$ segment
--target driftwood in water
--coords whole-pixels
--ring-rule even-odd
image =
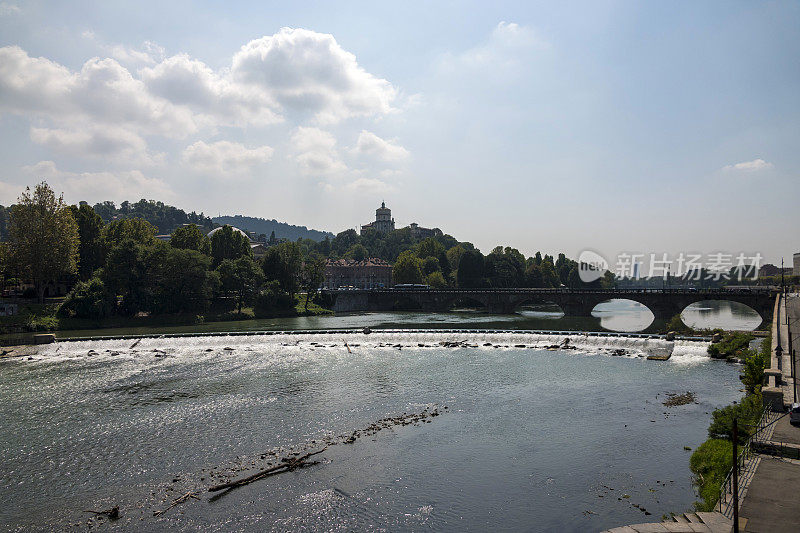
[[[322,453],[329,447],[327,445],[322,449],[315,452],[310,452],[302,456],[286,461],[283,463],[260,471],[250,476],[234,481],[213,486],[209,488],[209,492],[215,492],[249,484],[265,477],[275,474],[293,470],[300,467],[307,466],[317,463],[306,461],[310,457]]]
[[[108,517],[109,519],[114,520],[118,519],[120,517],[119,508],[118,506],[115,506],[110,509],[102,511],[86,510],[84,512],[92,513],[96,515],[103,515]]]
[[[199,499],[197,491],[190,491],[182,496],[172,501],[171,505],[164,509],[160,510],[154,511],[154,516],[158,516],[173,508],[182,503],[183,503],[191,498]]]

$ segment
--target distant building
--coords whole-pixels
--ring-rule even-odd
[[[384,260],[377,258],[370,258],[363,261],[358,261],[351,259],[328,260],[325,267],[323,288],[330,289],[336,289],[342,287],[353,287],[361,289],[371,289],[391,286],[392,280],[392,266]]]
[[[250,245],[251,250],[255,259],[258,259],[266,255],[267,247],[264,243],[251,242]]]
[[[362,236],[371,231],[375,231],[385,235],[395,230],[395,222],[391,215],[391,210],[385,206],[383,201],[381,207],[376,210],[376,221],[361,226],[361,234]],[[427,228],[419,226],[417,223],[412,223],[406,228],[410,230],[411,238],[418,240],[442,235],[443,233],[439,228]]]
[[[376,217],[375,221],[361,226],[361,235],[363,235],[367,232],[372,231],[376,231],[383,234],[387,234],[395,230],[395,224],[394,220],[391,216],[391,210],[385,206],[385,202],[382,202],[381,207],[376,210]]]
[[[800,252],[793,254],[793,275],[798,276],[800,276]]]
[[[155,237],[156,239],[161,241],[168,242],[171,240],[171,235],[169,234],[163,234],[161,235],[156,235]]]
[[[411,235],[413,239],[418,240],[424,239],[429,237],[433,237],[442,235],[444,233],[438,228],[425,228],[420,226],[416,223],[411,223],[408,227],[410,231]]]
[[[783,271],[783,275],[792,275],[793,271],[792,267],[785,267],[782,272],[780,267],[768,263],[761,266],[758,271],[758,277],[776,276],[780,276]],[[795,259],[795,265],[797,265],[797,259]],[[795,254],[796,257],[799,254]]]

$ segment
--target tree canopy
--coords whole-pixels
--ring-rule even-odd
[[[56,281],[63,276],[76,274],[79,254],[79,237],[78,226],[71,211],[64,202],[62,197],[56,198],[55,193],[46,183],[42,182],[34,187],[32,192],[28,186],[12,208],[9,224],[9,250],[13,264],[20,274],[33,280],[36,286],[39,302],[44,302],[45,283]]]

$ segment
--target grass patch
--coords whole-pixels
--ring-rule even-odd
[[[721,341],[710,345],[708,349],[708,353],[710,357],[720,359],[734,359],[745,360],[744,353],[748,348],[749,344],[755,337],[750,334],[738,332],[725,333]]]

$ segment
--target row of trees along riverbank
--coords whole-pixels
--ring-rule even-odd
[[[0,246],[0,272],[4,286],[18,284],[20,280],[33,280],[39,301],[43,303],[46,284],[71,279],[78,281],[57,310],[56,320],[186,314],[227,317],[226,306],[256,316],[276,316],[296,314],[298,295],[304,291],[312,296],[303,300],[301,312],[322,312],[316,290],[323,282],[325,259],[379,257],[394,263],[394,283],[427,283],[435,287],[531,287],[584,286],[578,275],[578,263],[561,254],[555,257],[538,253],[528,258],[512,247],[497,247],[485,256],[469,242],[460,242],[447,234],[416,241],[406,228],[384,235],[370,231],[363,236],[350,229],[319,242],[307,239],[270,246],[262,260],[254,260],[247,237],[227,226],[207,237],[205,229],[191,223],[174,230],[168,243],[155,239],[158,227],[127,212],[125,217],[105,222],[95,209],[85,203],[69,206],[45,182],[25,191],[10,209],[7,222],[8,240]],[[614,282],[610,274],[590,285],[600,287]],[[38,330],[57,326],[47,320],[39,322]],[[201,214],[197,221],[207,222]]]

